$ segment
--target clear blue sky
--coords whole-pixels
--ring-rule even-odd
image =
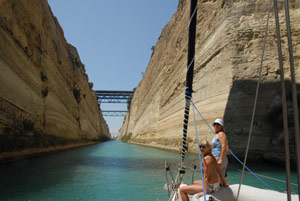
[[[80,0],[47,0],[53,13],[57,18],[64,32],[66,40],[71,44],[76,47],[82,62],[85,64],[86,70],[89,77],[89,81],[94,83],[93,90],[133,90],[142,78],[151,57],[151,47],[155,46],[162,30],[177,10],[178,0]],[[124,117],[104,117],[109,126],[112,135],[116,135],[121,127]],[[101,104],[101,110],[126,110],[126,104],[119,104],[115,105],[111,104]]]

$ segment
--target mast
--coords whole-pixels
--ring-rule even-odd
[[[190,102],[192,97],[192,92],[193,92],[192,88],[193,80],[194,67],[195,49],[196,24],[197,12],[197,0],[191,0],[190,3],[190,18],[189,27],[188,44],[188,48],[187,69],[186,80],[185,101],[184,119],[183,130],[182,150],[181,155],[181,166],[180,173],[184,174],[185,173],[183,165],[187,148],[187,134],[189,115]]]

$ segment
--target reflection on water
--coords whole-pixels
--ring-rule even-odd
[[[168,193],[162,188],[166,182],[164,166],[165,160],[170,161],[173,174],[175,174],[177,169],[176,164],[180,162],[180,154],[139,146],[113,141],[100,144],[57,153],[37,158],[17,162],[0,166],[0,190],[1,188],[0,200],[22,201],[25,200],[65,200],[103,201],[126,200],[131,201],[150,200],[168,200]],[[276,168],[264,165],[263,166],[255,165],[255,170],[257,174],[261,174],[285,180],[285,172],[280,168]],[[238,169],[241,169],[240,165],[230,163],[228,174],[228,179],[229,183],[238,183],[240,176]],[[244,183],[254,186],[265,188],[253,176],[245,174]],[[273,188],[282,192],[285,188],[285,184],[266,180],[264,181]],[[188,156],[186,160],[189,166],[192,167],[194,163],[199,167],[199,161],[195,160],[197,156]],[[188,170],[183,180],[187,183],[191,183],[191,174]],[[297,183],[295,173],[293,173],[292,182]],[[199,179],[199,173],[196,178]],[[295,191],[297,189],[292,186]]]

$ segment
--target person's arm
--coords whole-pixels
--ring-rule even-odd
[[[221,165],[223,160],[224,155],[225,157],[227,147],[228,145],[226,137],[226,134],[224,132],[220,132],[218,135],[218,139],[220,142],[222,147],[221,148],[221,154],[219,160],[217,161],[219,165]]]

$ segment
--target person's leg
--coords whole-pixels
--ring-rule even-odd
[[[202,180],[197,180],[192,183],[195,184],[200,185],[198,184],[202,185]]]
[[[224,156],[222,162],[222,163],[220,167],[220,169],[221,169],[224,176],[225,177],[226,176],[226,172],[228,164],[228,160],[227,156]]]
[[[182,201],[189,201],[188,193],[189,194],[193,194],[201,192],[203,192],[202,181],[201,183],[201,180],[199,184],[196,184],[185,186],[180,187],[180,194]]]

